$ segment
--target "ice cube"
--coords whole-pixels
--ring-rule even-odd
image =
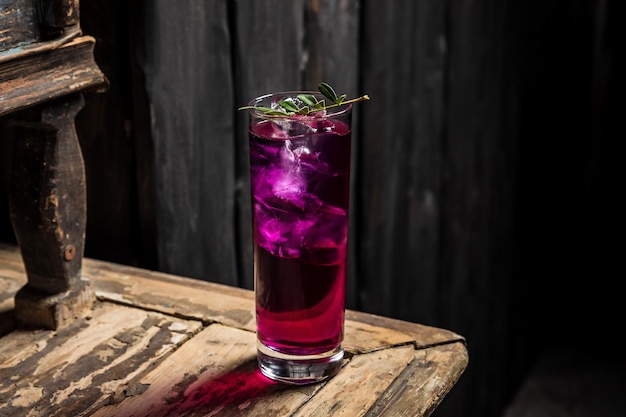
[[[316,216],[316,220],[306,232],[303,242],[307,255],[310,261],[317,264],[334,264],[342,261],[346,254],[346,248],[348,225],[348,220],[345,211],[337,207],[330,207],[325,204]]]
[[[272,189],[272,193],[277,197],[288,200],[292,200],[298,197],[298,196],[304,189],[306,184],[302,179],[295,175],[287,174],[273,179]]]
[[[272,123],[275,128],[272,136],[276,138],[286,138],[302,136],[308,134],[313,133],[313,131],[309,125],[304,121],[289,120],[279,119],[272,119]]]

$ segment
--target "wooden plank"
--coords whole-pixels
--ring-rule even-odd
[[[346,333],[350,332],[355,335],[355,339],[359,340],[359,348],[352,346],[359,351],[364,352],[377,348],[375,346],[392,346],[404,343],[404,339],[408,334],[412,343],[418,348],[422,348],[454,342],[458,342],[465,343],[465,337],[448,330],[371,314],[350,310],[346,310]],[[346,343],[350,339],[346,335]]]
[[[442,138],[444,123],[446,47],[445,43],[446,3],[436,0],[363,2],[364,20],[362,62],[363,93],[370,94],[371,100],[360,106],[362,125],[359,135],[360,149],[358,189],[361,197],[357,203],[360,210],[357,227],[359,231],[358,250],[360,310],[426,323],[436,323],[440,295],[439,264],[441,201],[444,159]]]
[[[191,317],[208,322],[217,322],[238,328],[255,330],[254,307],[253,295],[250,291],[199,280],[182,278],[177,276],[91,260],[87,260],[84,264],[83,275],[92,280],[98,297],[130,305],[134,305],[153,310],[185,317]]]
[[[241,71],[241,78],[236,81],[242,84],[238,94],[241,101],[236,105],[241,105],[258,96],[269,93],[304,88],[301,71],[304,55],[302,40],[305,34],[305,5],[304,0],[291,1],[286,3],[280,0],[271,0],[260,2],[253,0],[244,0],[237,2],[235,29],[238,43],[234,45],[236,49],[237,64]],[[272,47],[268,48],[269,43]]]
[[[119,403],[105,407],[93,415],[98,417],[127,415],[140,416],[186,415],[193,416],[302,416],[317,415],[358,416],[364,414],[377,397],[370,393],[384,391],[414,357],[414,349],[409,346],[395,348],[358,356],[348,362],[339,374],[324,384],[302,387],[288,386],[271,382],[260,376],[255,369],[255,340],[253,334],[215,324],[203,331],[170,356],[148,375],[131,383],[149,388],[141,395],[123,398]]]
[[[233,114],[235,106],[232,93],[231,42],[228,29],[227,0],[207,2],[196,0],[173,5],[170,0],[146,3],[143,12],[145,20],[144,52],[139,58],[145,76],[152,117],[151,123],[155,166],[157,247],[160,270],[185,276],[235,285],[237,280],[234,192],[235,184],[235,154]]]
[[[334,377],[326,384],[319,394],[305,404],[295,415],[299,417],[310,416],[356,417],[363,416],[376,400],[377,394],[385,391],[391,383],[413,358],[414,350],[412,346],[405,346],[356,356]]]
[[[391,347],[411,344],[415,344],[415,338],[413,334],[368,324],[363,322],[350,320],[345,321],[343,349],[353,354],[360,353],[365,353]]]
[[[94,414],[93,417],[118,416],[152,417],[180,415],[195,416],[275,415],[271,407],[267,409],[267,396],[277,393],[279,397],[286,388],[262,378],[256,370],[256,341],[253,333],[214,324],[198,334],[145,376],[131,381],[132,385],[146,387],[145,392],[135,396],[121,396],[120,402],[104,407]],[[314,390],[305,388],[308,395],[297,394],[277,399],[281,408],[295,409],[308,399]],[[261,404],[264,411],[259,414],[254,413],[257,402]]]
[[[440,320],[446,327],[459,329],[469,340],[477,340],[472,356],[474,366],[469,368],[464,380],[445,404],[447,412],[453,415],[462,414],[467,408],[467,401],[471,401],[475,409],[486,410],[498,404],[504,406],[510,387],[505,384],[493,384],[507,379],[515,361],[509,356],[511,351],[503,346],[503,341],[508,341],[507,346],[514,346],[515,331],[511,322],[514,293],[513,278],[516,274],[513,238],[514,190],[516,186],[516,158],[519,136],[517,108],[519,51],[515,32],[523,20],[516,6],[509,2],[490,1],[478,3],[462,1],[449,3],[449,25],[455,29],[448,34],[448,88],[446,113],[447,125],[444,139],[446,152],[446,182],[441,204],[446,208],[441,219],[442,236],[440,282],[446,290],[440,306]]]
[[[196,337],[144,380],[140,383],[148,383],[155,389],[136,399],[130,404],[124,403],[120,409],[123,415],[134,413],[138,416],[184,415],[195,416],[289,416],[318,391],[319,386],[297,387],[275,383],[261,376],[256,367],[256,341],[254,334],[216,325],[213,325]],[[104,411],[103,416],[109,415],[116,416],[120,415],[116,409]],[[158,408],[145,410],[146,401],[150,404],[156,404]],[[193,361],[188,365],[190,354],[198,358],[197,363]],[[205,358],[197,353],[199,348],[206,352]],[[178,394],[174,399],[172,393]]]
[[[60,96],[89,89],[105,88],[106,84],[106,78],[93,60],[93,50],[95,42],[94,37],[84,36],[75,39],[59,47],[55,44],[51,45],[52,49],[29,54],[3,63],[0,67],[0,116],[47,101]]]
[[[359,44],[360,2],[356,0],[345,0],[338,2],[334,0],[306,0],[306,12],[305,16],[306,32],[305,48],[307,56],[304,68],[304,88],[316,91],[319,83],[325,81],[338,89],[337,94],[347,93],[349,97],[355,97],[362,94],[358,89],[359,57]]]
[[[0,399],[3,415],[20,416],[30,415],[28,411],[37,410],[38,415],[56,416],[65,415],[83,416],[107,402],[116,390],[138,375],[145,373],[153,364],[170,353],[201,328],[201,323],[164,316],[160,314],[108,303],[99,303],[94,309],[91,318],[87,320],[78,320],[70,326],[58,331],[18,329],[3,337],[0,346]]]
[[[365,417],[377,417],[382,416],[395,417],[420,415],[429,416],[442,401],[446,395],[452,388],[454,384],[460,377],[468,363],[467,351],[461,343],[455,343],[416,351],[413,360],[403,371],[384,394],[378,398],[375,405],[369,411]]]
[[[198,416],[274,416],[289,415],[303,403],[311,398],[319,388],[315,386],[299,387],[288,386],[271,382],[259,374],[256,367],[256,347],[254,334],[214,324],[196,336],[145,377],[132,382],[133,386],[149,387],[140,396],[120,396],[120,402],[103,408],[93,415],[98,417],[111,416],[164,416],[175,415]]]

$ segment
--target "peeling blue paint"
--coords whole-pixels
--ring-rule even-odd
[[[23,42],[11,48],[6,50],[0,51],[0,57],[3,57],[11,55],[22,52],[28,49],[28,46],[36,43],[35,39],[34,41],[27,42]]]

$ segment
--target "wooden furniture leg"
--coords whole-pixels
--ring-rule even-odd
[[[15,311],[17,320],[21,323],[54,330],[63,327],[77,317],[85,315],[91,309],[95,296],[89,282],[81,278],[86,222],[86,184],[83,158],[74,123],[75,117],[85,103],[82,94],[74,94],[57,99],[11,115],[16,124],[10,204],[11,219],[26,270],[28,282],[15,296]]]

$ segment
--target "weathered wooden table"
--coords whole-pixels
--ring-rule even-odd
[[[345,335],[346,361],[340,373],[328,381],[310,386],[286,386],[266,380],[256,371],[254,301],[252,291],[89,259],[84,260],[83,277],[90,280],[98,297],[89,314],[58,330],[29,328],[15,321],[13,296],[27,281],[19,249],[0,245],[0,416],[253,416],[429,416],[457,382],[469,362],[464,337],[446,330],[352,311],[347,312]]]

